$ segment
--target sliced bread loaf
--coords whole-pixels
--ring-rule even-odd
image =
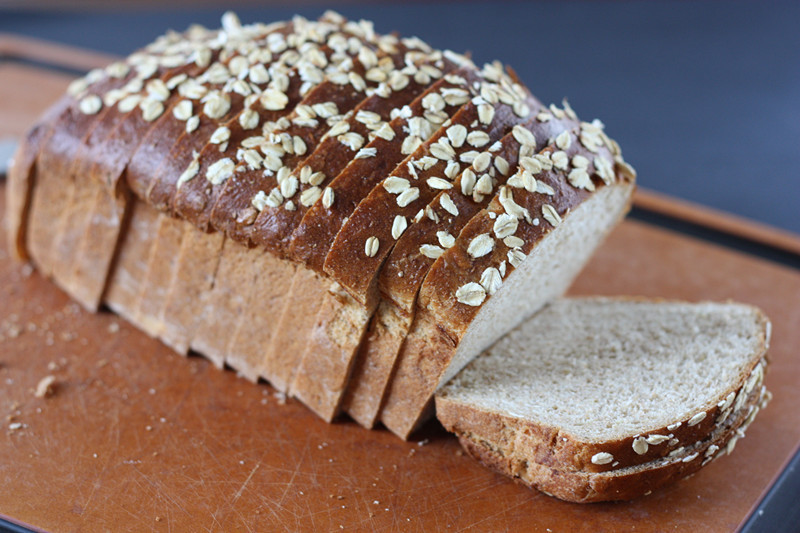
[[[447,429],[458,435],[468,452],[495,469],[526,484],[570,501],[595,501],[633,498],[666,482],[696,471],[741,434],[769,395],[762,387],[771,323],[757,308],[733,303],[691,303],[637,299],[575,298],[556,301],[492,346],[438,392],[436,398],[437,416]]]

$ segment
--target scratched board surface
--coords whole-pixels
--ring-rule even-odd
[[[637,294],[696,300],[733,298],[761,306],[774,321],[771,367],[766,382],[775,397],[731,455],[715,462],[694,477],[629,504],[569,505],[518,485],[483,468],[461,452],[455,439],[432,422],[409,442],[402,442],[386,431],[366,431],[348,421],[327,425],[296,402],[277,397],[268,385],[255,386],[196,357],[182,358],[106,311],[92,316],[29,267],[13,263],[0,236],[0,493],[0,516],[52,531],[165,531],[362,530],[445,531],[449,530],[566,531],[668,530],[731,531],[741,524],[800,442],[800,389],[800,362],[795,348],[800,344],[800,272],[629,220],[615,231],[572,288],[575,294]],[[61,88],[53,74],[2,64],[3,74],[26,83],[0,84],[0,125],[5,133],[19,134],[25,127],[5,120],[18,114],[24,101],[29,122]],[[55,381],[52,397],[36,398],[37,385],[50,375]]]
[[[109,313],[88,314],[29,267],[11,263],[4,248],[0,256],[0,284],[3,302],[0,323],[0,404],[6,423],[0,442],[0,514],[49,530],[182,531],[263,530],[267,529],[312,530],[364,529],[417,531],[477,529],[484,530],[614,530],[618,528],[732,530],[744,519],[800,439],[800,415],[792,408],[800,399],[794,383],[797,377],[798,311],[792,304],[800,299],[800,276],[798,272],[629,221],[613,234],[574,288],[577,293],[657,295],[695,299],[733,297],[762,306],[774,319],[773,367],[766,381],[776,396],[730,457],[717,461],[696,476],[635,502],[584,506],[560,502],[495,475],[461,453],[456,441],[432,422],[410,442],[402,442],[386,431],[366,431],[348,421],[327,425],[295,401],[279,399],[268,385],[253,386],[230,371],[220,371],[199,357],[182,358]],[[33,394],[40,379],[55,377],[54,395],[44,399]]]

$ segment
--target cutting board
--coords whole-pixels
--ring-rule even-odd
[[[456,440],[433,421],[404,443],[385,430],[366,431],[347,419],[327,425],[294,400],[282,398],[267,384],[254,385],[197,357],[183,358],[108,312],[88,314],[29,266],[10,260],[3,235],[0,239],[0,512],[0,518],[51,531],[336,531],[340,530],[411,531],[734,531],[747,518],[800,444],[800,356],[800,270],[637,220],[628,220],[614,231],[571,289],[572,294],[640,295],[697,300],[738,300],[762,307],[774,324],[767,385],[775,396],[730,456],[715,462],[691,478],[630,503],[580,505],[561,502],[492,473],[462,453]],[[19,135],[40,111],[62,91],[69,77],[50,68],[54,64],[81,70],[106,58],[32,42],[29,48],[10,37],[0,37],[0,50],[7,57],[0,65],[0,136]],[[712,227],[714,235],[729,232],[761,249],[784,248],[778,255],[800,250],[800,239],[650,194],[638,196],[639,212],[685,222],[695,228]],[[48,375],[55,377],[54,394],[43,399],[34,395],[38,383]],[[27,61],[9,60],[9,48]]]

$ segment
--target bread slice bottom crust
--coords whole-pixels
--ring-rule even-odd
[[[456,434],[464,450],[472,457],[491,469],[509,477],[515,481],[560,499],[578,503],[629,500],[646,495],[659,487],[690,476],[715,459],[732,452],[738,439],[742,438],[757,414],[769,401],[771,395],[758,378],[757,383],[746,396],[741,397],[746,400],[721,422],[717,423],[708,435],[692,444],[675,450],[673,454],[639,465],[603,472],[593,472],[565,468],[561,465],[538,462],[506,445],[500,444],[497,434],[476,433],[451,422],[445,422],[445,427]]]

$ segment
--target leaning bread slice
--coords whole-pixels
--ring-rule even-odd
[[[128,221],[121,232],[119,248],[116,253],[109,276],[108,285],[105,290],[103,297],[104,302],[115,312],[131,322],[136,323],[137,311],[139,296],[147,270],[149,254],[153,238],[157,231],[160,217],[165,216],[144,202],[132,202],[129,210]]]
[[[695,303],[619,298],[569,298],[556,301],[504,337],[465,368],[436,394],[437,416],[448,429],[458,434],[470,452],[503,472],[566,500],[591,501],[634,498],[675,476],[654,475],[648,482],[646,470],[681,463],[680,477],[694,471],[732,438],[741,424],[749,424],[764,394],[762,388],[770,330],[769,320],[756,308],[736,303]],[[625,487],[617,481],[634,474],[638,482]]]
[[[472,359],[526,318],[554,299],[563,295],[596,248],[627,211],[634,187],[634,172],[623,160],[617,146],[597,125],[582,123],[579,129],[560,133],[553,144],[534,156],[539,168],[524,179],[511,178],[498,191],[487,207],[474,216],[462,230],[451,247],[443,251],[428,271],[419,292],[414,321],[401,349],[381,412],[381,422],[404,439],[430,415],[434,392]]]
[[[559,134],[578,125],[574,117],[554,118],[550,111],[542,110],[524,124],[517,125],[505,137],[485,151],[469,165],[424,208],[424,214],[414,219],[413,223],[403,233],[381,267],[378,283],[381,294],[381,302],[371,320],[369,329],[360,347],[342,409],[362,425],[372,427],[375,423],[395,361],[413,320],[417,293],[427,271],[443,249],[453,244],[463,227],[491,201],[493,189],[506,183],[509,178],[519,177],[518,165],[535,170],[533,156]]]
[[[145,85],[149,95],[143,98],[139,95],[122,98],[118,105],[109,108],[103,119],[98,123],[75,156],[64,195],[67,208],[54,229],[55,236],[52,253],[55,261],[53,277],[87,308],[96,310],[100,300],[130,197],[119,183],[125,174],[125,169],[140,142],[161,114],[171,113],[180,98],[168,89],[184,77],[197,74],[202,68],[191,62],[175,68],[164,69],[159,78],[152,79]]]

